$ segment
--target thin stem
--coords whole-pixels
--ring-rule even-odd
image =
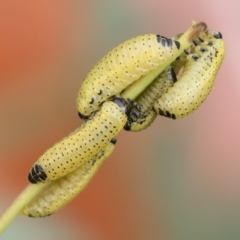
[[[148,75],[144,76],[137,81],[125,90],[121,97],[127,98],[134,99],[143,91],[144,91],[151,82],[170,64],[186,49],[190,47],[191,43],[194,38],[198,37],[199,33],[206,29],[206,24],[202,23],[197,23],[193,22],[192,26],[177,40],[180,42],[180,48],[178,52],[171,58],[162,65],[157,69],[151,72]],[[0,218],[0,235],[23,209],[26,206],[39,194],[42,189],[48,185],[48,183],[39,183],[37,184],[33,184],[26,187],[23,191],[15,200],[12,204],[3,214]]]
[[[4,231],[8,226],[18,215],[23,209],[24,207],[32,201],[34,197],[36,197],[41,190],[49,184],[47,183],[41,183],[37,184],[31,184],[26,187],[15,200],[12,204],[2,215],[0,219],[0,234],[4,232]]]

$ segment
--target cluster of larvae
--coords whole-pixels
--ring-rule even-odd
[[[121,44],[110,52],[89,72],[78,93],[77,102],[78,115],[85,121],[80,127],[49,149],[39,158],[30,171],[28,178],[31,183],[35,184],[43,182],[49,182],[45,190],[23,210],[23,215],[31,217],[38,217],[49,216],[65,205],[83,190],[103,162],[113,151],[118,133],[123,129],[136,132],[146,129],[155,119],[159,115],[174,119],[178,119],[187,116],[198,108],[209,94],[224,56],[225,48],[221,33],[214,31],[207,30],[205,24],[201,23],[202,28],[197,37],[191,40],[191,47],[180,53],[181,43],[179,36],[171,39],[155,34],[142,35],[129,40]],[[141,94],[134,99],[123,99],[122,94],[129,86],[160,66],[171,58],[174,59],[154,80]]]

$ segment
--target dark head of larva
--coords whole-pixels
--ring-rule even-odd
[[[46,174],[41,166],[42,165],[35,164],[30,171],[28,177],[29,182],[33,183],[31,184],[36,184],[36,183],[45,181],[47,179],[47,175]]]

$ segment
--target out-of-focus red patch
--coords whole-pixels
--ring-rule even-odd
[[[71,10],[74,10],[74,6],[68,2],[64,2],[55,0],[50,1],[46,0],[39,1],[17,0],[1,1],[0,4],[0,73],[1,84],[7,84],[8,80],[17,81],[26,74],[46,64],[46,61],[60,49],[63,44],[69,28],[67,26],[71,24],[71,17],[75,14],[71,14]]]

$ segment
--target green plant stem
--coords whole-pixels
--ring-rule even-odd
[[[34,197],[36,197],[41,190],[49,184],[47,183],[41,183],[37,184],[29,184],[20,194],[15,200],[12,204],[2,215],[0,219],[0,234],[4,232],[4,231],[8,226],[18,215],[23,209],[24,207],[32,201]]]
[[[205,30],[203,26],[198,29],[196,27],[197,23],[193,22],[192,26],[177,40],[180,42],[180,47],[179,51],[161,66],[155,70],[150,72],[148,75],[144,76],[127,88],[122,95],[122,97],[127,98],[134,99],[143,91],[144,91],[151,82],[170,64],[186,49],[189,48],[193,39],[196,38],[201,31]],[[0,235],[23,209],[26,206],[39,194],[42,189],[48,185],[48,183],[40,183],[38,184],[33,184],[26,187],[23,191],[15,200],[12,204],[3,214],[0,218]]]

